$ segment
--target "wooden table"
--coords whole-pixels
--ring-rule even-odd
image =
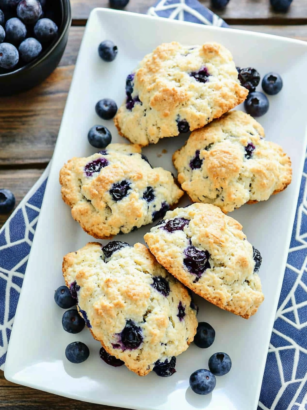
[[[12,190],[16,197],[17,205],[43,172],[52,156],[75,65],[77,55],[84,30],[84,26],[91,10],[96,7],[108,7],[108,0],[71,0],[73,21],[66,51],[59,66],[55,71],[44,83],[30,91],[13,97],[5,98],[0,98],[0,187]],[[233,28],[244,29],[290,37],[307,41],[307,0],[294,0],[290,10],[287,14],[275,13],[270,9],[269,0],[231,0],[226,10],[218,14]],[[75,401],[12,384],[4,379],[3,372],[0,372],[0,408],[23,409],[75,409],[112,409],[107,406],[100,406]],[[134,12],[145,13],[157,0],[131,0],[126,10]],[[9,215],[0,216],[0,227],[4,224]],[[210,0],[200,0],[205,6],[210,7]]]

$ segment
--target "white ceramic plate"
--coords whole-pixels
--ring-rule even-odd
[[[307,106],[307,43],[277,37],[228,29],[222,29],[102,9],[97,9],[91,14],[82,44],[52,164],[49,180],[19,304],[5,368],[5,377],[13,382],[84,401],[136,409],[183,410],[206,408],[213,410],[254,410],[257,406],[269,342],[283,277],[299,188],[305,150]],[[251,66],[257,68],[262,76],[269,71],[278,71],[284,79],[284,88],[278,96],[270,98],[270,111],[259,120],[265,128],[268,139],[280,143],[293,160],[293,182],[287,190],[264,203],[244,207],[230,215],[241,221],[250,242],[263,253],[263,264],[260,272],[265,300],[258,313],[248,321],[219,309],[199,299],[200,311],[199,320],[208,322],[216,329],[216,342],[208,349],[200,349],[193,345],[177,359],[177,373],[169,378],[159,378],[153,372],[143,379],[124,368],[112,368],[101,361],[98,354],[100,346],[86,330],[75,336],[62,330],[61,319],[63,312],[54,302],[54,290],[63,283],[61,268],[62,259],[65,254],[81,247],[91,240],[71,217],[69,208],[62,202],[58,177],[61,166],[73,156],[87,156],[94,152],[87,141],[87,132],[92,125],[103,122],[95,115],[94,105],[100,99],[106,97],[114,98],[119,105],[124,98],[125,78],[143,57],[161,43],[175,40],[187,44],[199,44],[209,41],[219,42],[230,49],[238,66]],[[217,387],[210,396],[198,396],[191,391],[188,382],[190,374],[198,368],[207,368],[208,358],[217,351],[226,351],[232,359],[233,367],[229,374],[217,380]],[[147,147],[144,151],[153,165],[174,171],[171,160],[172,153],[184,143],[185,136],[161,140],[157,145]],[[67,344],[80,339],[90,347],[91,355],[87,361],[79,365],[69,364],[64,355]],[[104,63],[97,55],[98,44],[106,38],[111,39],[118,45],[119,53],[114,63]],[[143,235],[149,230],[149,226],[119,239],[132,243],[143,240]],[[113,122],[105,122],[113,134],[113,142],[126,142],[117,134]]]

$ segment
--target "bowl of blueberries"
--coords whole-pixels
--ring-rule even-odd
[[[27,90],[37,85],[49,76],[58,65],[66,47],[71,19],[70,0],[0,0],[0,96],[7,96]]]

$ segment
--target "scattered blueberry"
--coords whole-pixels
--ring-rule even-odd
[[[245,148],[245,158],[247,159],[251,159],[252,155],[253,155],[253,152],[256,148],[254,144],[252,143],[248,143],[246,147]]]
[[[34,32],[35,36],[41,43],[45,44],[49,43],[57,37],[58,29],[58,27],[51,19],[45,18],[38,20],[34,27]]]
[[[204,251],[200,250],[193,246],[188,246],[190,247],[186,248],[184,252],[185,256],[183,260],[184,264],[190,273],[196,275],[198,279],[199,279],[201,275],[205,272],[206,269],[211,268],[211,266],[209,262],[210,254],[208,251]]]
[[[6,35],[4,28],[0,25],[0,43],[3,43],[4,40]]]
[[[15,198],[13,194],[10,190],[6,189],[0,189],[0,214],[4,214],[8,213],[13,210],[13,209],[15,205]],[[0,67],[1,65],[1,55],[0,57]],[[1,48],[1,44],[0,46]],[[1,50],[0,52],[1,54]]]
[[[33,60],[34,59],[41,53],[42,49],[42,45],[34,38],[28,38],[22,42],[19,47],[19,51],[20,57],[23,61],[27,63]]]
[[[238,77],[241,84],[244,87],[250,92],[254,92],[259,83],[261,78],[259,73],[256,69],[249,67],[247,68],[237,68],[238,72]]]
[[[84,343],[80,342],[74,342],[69,344],[66,348],[65,353],[67,359],[71,362],[77,364],[81,363],[88,359],[90,353],[88,348]]]
[[[292,0],[270,0],[271,5],[274,11],[279,12],[287,12],[292,2]]]
[[[209,368],[212,373],[217,376],[222,376],[228,373],[232,367],[232,363],[230,357],[225,353],[220,352],[212,355],[209,360]]]
[[[110,132],[107,127],[100,125],[94,125],[89,131],[88,136],[88,140],[91,145],[96,148],[106,148],[106,146],[110,144],[112,139],[112,136]]]
[[[177,120],[177,125],[179,133],[186,133],[190,131],[190,127],[188,122],[185,120]]]
[[[183,306],[181,301],[180,300],[178,307],[178,312],[177,316],[181,322],[183,320],[186,314],[185,311],[185,307]]]
[[[210,347],[213,343],[215,339],[215,331],[211,325],[205,322],[200,322],[198,325],[197,332],[194,338],[194,342],[197,347],[202,348],[206,348]]]
[[[99,44],[98,51],[100,58],[106,62],[112,62],[116,57],[118,52],[118,48],[113,42],[109,40],[105,40]]]
[[[129,191],[131,191],[131,186],[129,182],[124,180],[125,181],[123,181],[116,183],[113,184],[111,190],[110,188],[110,193],[114,201],[116,202],[121,200],[128,195]]]
[[[211,393],[214,389],[216,385],[216,379],[214,375],[208,370],[202,369],[195,371],[190,377],[190,381],[189,379],[191,389],[197,394],[204,395]]]
[[[190,75],[191,77],[195,78],[198,82],[205,83],[207,82],[210,75],[207,68],[205,67],[202,68],[202,69],[196,72],[191,72]]]
[[[128,243],[120,241],[111,241],[106,245],[102,247],[102,250],[104,254],[105,260],[105,262],[108,262],[113,254],[121,249],[125,247],[129,247],[130,246]]]
[[[123,350],[127,350],[125,349],[132,350],[137,349],[142,343],[143,342],[142,329],[135,324],[132,320],[128,320],[126,323],[125,327],[119,335],[120,336],[120,340],[123,346]]]
[[[247,113],[254,117],[259,117],[267,113],[267,112],[269,108],[269,101],[265,94],[261,92],[251,92],[247,98],[244,103],[245,108]]]
[[[5,17],[3,12],[0,8],[0,25],[3,26],[4,26],[5,21]]]
[[[162,227],[165,230],[171,233],[175,231],[181,230],[181,232],[184,228],[184,227],[188,225],[190,221],[188,219],[182,218],[176,218],[166,222]]]
[[[80,286],[78,285],[76,281],[74,281],[74,282],[70,284],[70,288],[69,288],[72,298],[76,300],[77,302],[78,300],[78,291],[80,290]]]
[[[254,272],[258,272],[261,266],[262,262],[262,257],[260,251],[253,247],[253,258],[255,262],[255,265]]]
[[[116,114],[117,110],[117,105],[114,100],[107,98],[106,98],[97,102],[96,106],[95,107],[96,112],[99,117],[105,120],[109,120],[113,118]]]
[[[153,283],[150,285],[154,288],[164,296],[166,297],[168,296],[170,292],[170,288],[169,284],[167,280],[161,276],[154,276],[153,279]]]
[[[127,97],[131,96],[133,92],[134,89],[133,84],[134,79],[135,75],[134,73],[127,75],[126,84],[126,93]]]
[[[64,330],[70,333],[75,334],[80,332],[84,329],[85,325],[85,322],[76,309],[72,309],[65,312],[64,313],[62,319],[62,323]]]
[[[14,45],[7,43],[1,43],[0,46],[0,68],[7,69],[7,70],[13,68],[17,65],[19,60],[19,56],[18,51]]]
[[[160,210],[158,211],[153,212],[153,216],[152,214],[153,221],[155,221],[159,219],[161,219],[165,216],[166,212],[170,209],[169,205],[165,202],[163,202]]]
[[[153,201],[155,197],[154,190],[152,187],[147,187],[143,195],[143,199],[145,199],[148,203]]]
[[[110,6],[110,7],[118,9],[118,8],[122,8],[126,7],[129,2],[129,0],[109,0]]]
[[[41,3],[37,0],[22,0],[18,3],[17,10],[17,16],[26,24],[35,24],[39,19],[42,15],[42,8]]]
[[[78,309],[79,307],[79,313],[83,318],[87,327],[90,328],[92,328],[91,324],[88,318],[86,311],[82,310],[79,306]]]
[[[281,90],[283,86],[283,81],[280,75],[276,73],[272,72],[266,74],[263,79],[262,82],[262,87],[265,92],[269,95],[274,95],[278,94]]]
[[[176,371],[175,367],[176,365],[176,358],[174,355],[170,360],[166,359],[164,362],[160,362],[160,360],[159,360],[156,362],[154,367],[153,370],[158,376],[163,377],[169,377],[173,375]]]
[[[100,172],[102,168],[106,167],[109,164],[107,159],[105,158],[99,158],[85,165],[84,169],[86,176],[91,177],[94,173],[98,173]]]
[[[73,298],[72,297],[69,289],[65,286],[61,286],[55,291],[54,298],[55,301],[58,306],[64,309],[67,309],[73,307],[75,304],[76,306],[76,300]]]
[[[195,152],[195,156],[190,162],[190,166],[192,170],[196,169],[200,169],[202,165],[203,161],[204,160],[200,159],[200,150],[198,150]]]
[[[124,363],[122,360],[118,359],[114,356],[110,355],[102,346],[99,353],[102,360],[109,365],[115,367],[119,367],[125,364]]]
[[[7,21],[5,25],[6,37],[6,41],[14,45],[19,45],[26,37],[27,33],[27,29],[23,22],[19,19],[15,17],[8,20]]]

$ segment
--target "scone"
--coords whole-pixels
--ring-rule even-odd
[[[178,173],[178,179],[183,190],[187,192],[193,202],[200,202],[213,204],[221,208],[226,213],[238,208],[245,204],[268,200],[271,195],[282,191],[291,183],[292,177],[291,161],[279,145],[265,140],[263,127],[249,115],[239,111],[232,111],[200,130],[193,132],[184,146],[173,155],[173,161]]]
[[[128,75],[126,82],[126,100],[120,108],[114,120],[120,134],[134,143],[145,146],[151,143],[157,143],[161,138],[176,136],[182,132],[192,131],[202,127],[214,119],[219,117],[244,101],[248,93],[246,89],[240,85],[237,71],[230,52],[220,44],[212,43],[206,43],[200,46],[184,46],[176,42],[159,45],[151,54],[146,55],[134,72]]]
[[[112,144],[105,150],[86,158],[72,158],[60,171],[60,182],[62,186],[62,198],[71,208],[72,216],[88,234],[100,239],[109,238],[120,233],[128,233],[133,230],[163,217],[168,209],[178,202],[183,193],[177,186],[171,173],[161,168],[152,168],[145,156],[141,155],[141,149],[138,145]]]
[[[161,267],[145,246],[141,244],[137,244],[132,247],[125,242],[113,241],[103,247],[98,243],[90,243],[76,252],[72,252],[64,257],[63,266],[63,273],[66,284],[70,289],[73,297],[77,298],[78,308],[94,338],[98,340],[109,354],[123,361],[130,370],[141,376],[146,376],[152,369],[162,376],[169,376],[175,372],[176,356],[185,351],[193,340],[197,327],[196,311],[191,306],[191,300],[187,289]]]
[[[235,220],[227,216],[216,206],[205,204],[194,204],[184,208],[178,208],[167,213],[160,225],[154,227],[145,236],[145,240],[153,254],[161,265],[187,287],[210,302],[219,307],[247,319],[255,313],[264,299],[260,279],[257,273],[261,264],[261,254],[247,240],[242,230],[242,226]]]

